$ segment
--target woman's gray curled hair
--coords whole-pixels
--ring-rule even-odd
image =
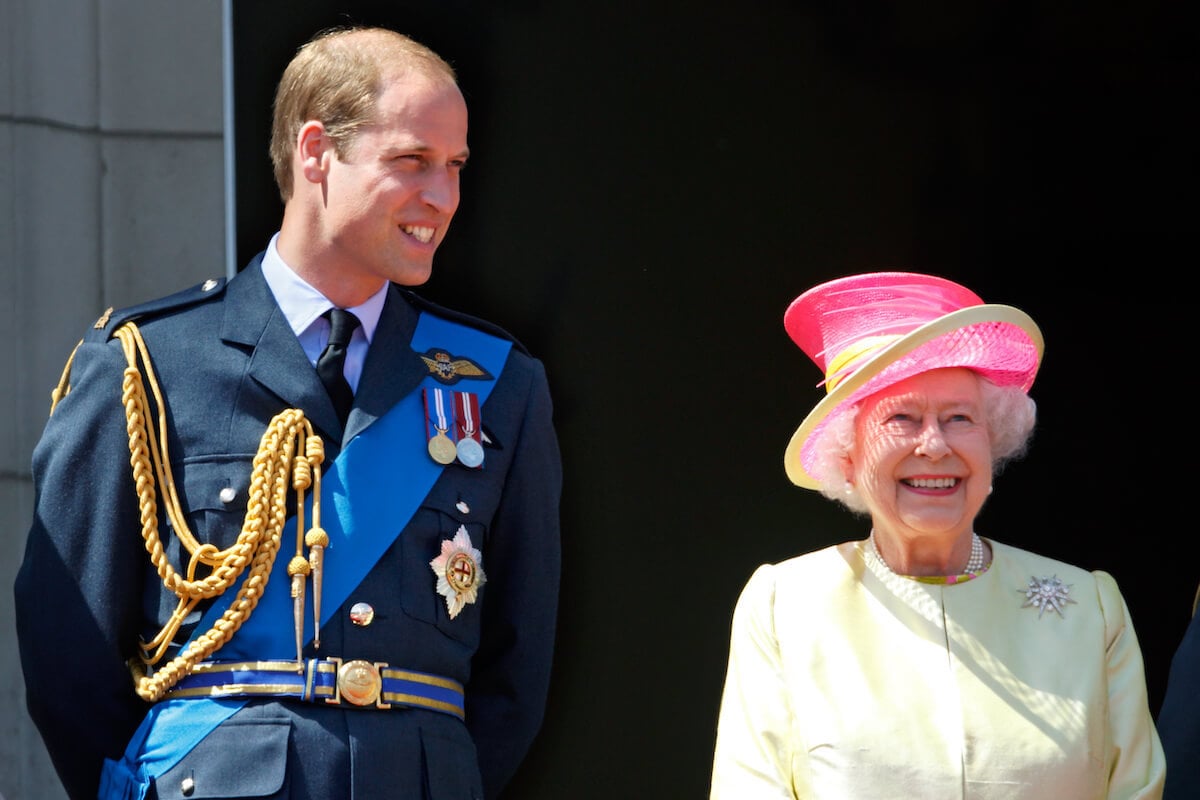
[[[1020,386],[999,386],[980,375],[980,386],[990,433],[993,473],[998,475],[1008,463],[1023,456],[1031,439],[1036,421],[1036,403]],[[819,431],[814,434],[813,448],[819,455],[810,474],[820,482],[820,491],[825,497],[841,503],[854,513],[867,514],[868,509],[857,488],[846,479],[845,465],[855,441],[855,422],[862,403],[855,403],[831,414]]]

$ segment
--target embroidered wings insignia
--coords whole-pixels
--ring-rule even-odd
[[[492,377],[487,371],[474,362],[467,358],[453,355],[443,350],[431,349],[421,356],[432,376],[442,384],[453,384],[463,379],[488,379]]]

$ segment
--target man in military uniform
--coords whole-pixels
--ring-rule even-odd
[[[285,210],[279,233],[238,275],[134,308],[104,314],[69,360],[34,459],[37,505],[15,591],[18,633],[29,708],[70,797],[494,798],[514,774],[542,722],[551,663],[558,593],[560,461],[545,370],[518,342],[490,324],[428,304],[407,288],[424,283],[459,202],[459,174],[468,156],[466,105],[450,66],[427,48],[392,31],[362,28],[326,32],[300,49],[277,88],[271,151]]]

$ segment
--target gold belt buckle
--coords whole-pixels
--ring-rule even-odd
[[[355,706],[366,706],[374,704],[377,708],[390,708],[390,704],[381,702],[382,690],[382,680],[380,668],[387,667],[386,663],[374,664],[364,660],[356,659],[342,663],[340,659],[329,659],[338,664],[336,684],[338,697],[330,702],[339,703],[342,697]]]

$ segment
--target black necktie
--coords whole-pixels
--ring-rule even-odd
[[[330,321],[331,331],[327,345],[317,361],[316,370],[327,391],[344,427],[353,401],[353,392],[344,375],[344,365],[348,345],[355,329],[360,323],[355,315],[341,308],[333,308],[326,312],[323,316]]]

